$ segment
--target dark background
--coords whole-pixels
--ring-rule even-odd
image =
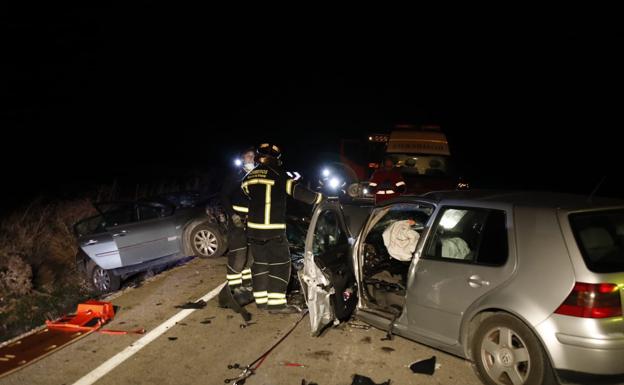
[[[267,140],[283,145],[286,167],[310,177],[331,154],[337,151],[340,138],[362,138],[373,132],[387,131],[396,123],[438,123],[447,135],[461,172],[476,187],[544,189],[589,194],[604,176],[608,176],[598,194],[624,197],[621,185],[621,64],[616,36],[605,22],[599,30],[584,21],[561,24],[554,21],[491,25],[476,22],[450,28],[430,20],[424,13],[407,17],[338,17],[329,12],[305,18],[298,11],[276,20],[207,8],[179,9],[145,2],[121,9],[79,8],[52,11],[36,17],[5,15],[2,24],[4,68],[0,75],[2,97],[1,122],[2,208],[6,209],[39,195],[67,196],[116,179],[129,184],[215,169],[228,170],[238,149]]]

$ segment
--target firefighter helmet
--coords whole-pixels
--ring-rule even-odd
[[[278,159],[281,157],[281,149],[277,146],[273,144],[267,143],[263,143],[258,146],[256,150],[259,157],[264,157],[266,156]]]

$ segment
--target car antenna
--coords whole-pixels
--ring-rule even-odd
[[[607,175],[603,176],[599,182],[589,196],[587,200],[590,203],[592,203],[592,199],[593,197],[602,185],[605,180],[606,180],[607,176],[605,176]]]

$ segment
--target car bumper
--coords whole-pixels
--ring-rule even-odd
[[[624,384],[624,375],[597,375],[565,370],[558,370],[557,373],[558,377],[565,383],[579,384],[612,385],[619,385]]]
[[[554,314],[536,327],[536,331],[544,343],[544,346],[551,358],[553,366],[563,377],[571,373],[575,376],[582,374],[605,375],[609,376],[618,375],[624,375],[623,359],[624,355],[624,332],[622,326],[624,322],[623,317],[604,319],[588,319]]]

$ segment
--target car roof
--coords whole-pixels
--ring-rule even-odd
[[[440,203],[451,201],[460,203],[481,202],[504,204],[515,206],[553,208],[563,209],[567,211],[619,206],[624,206],[624,200],[600,197],[592,197],[581,195],[551,192],[533,191],[513,191],[491,190],[470,190],[466,191],[439,191],[427,193],[419,196],[411,196],[414,198],[425,198]]]

